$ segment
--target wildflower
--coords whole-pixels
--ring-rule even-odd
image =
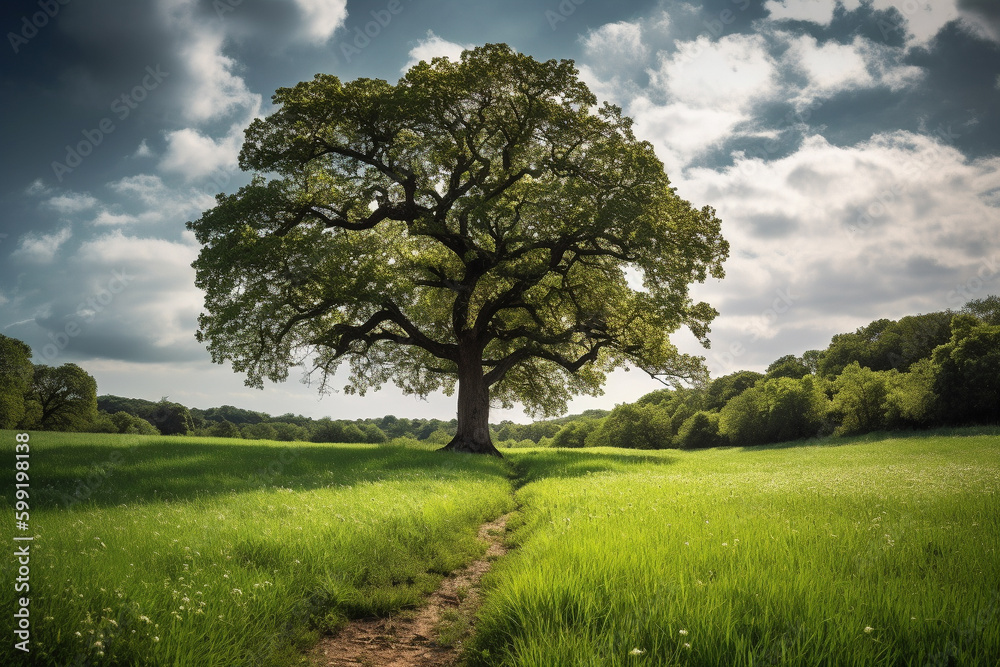
[[[681,636],[686,636],[689,634],[687,630],[685,629],[682,629],[678,631]]]
[[[152,638],[154,642],[159,642],[160,640],[161,639],[157,636],[155,636]]]
[[[78,631],[73,634],[77,637],[82,637],[82,633]]]
[[[645,650],[638,648],[634,648],[628,653],[631,655],[639,656],[644,654]]]
[[[871,634],[872,633],[874,629],[870,626],[866,626],[863,631],[867,634]]]
[[[233,594],[242,595],[243,595],[243,593],[241,589],[235,588],[232,591]]]
[[[148,616],[144,615],[140,615],[139,619],[147,623],[151,623],[151,619]]]
[[[683,645],[683,649],[684,648],[687,650],[691,650],[691,644],[687,642],[686,641]]]
[[[97,641],[95,642],[94,642],[93,646],[100,649],[103,648],[103,644],[101,641]]]

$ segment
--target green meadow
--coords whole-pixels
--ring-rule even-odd
[[[997,665],[1000,654],[1000,437],[995,429],[914,434],[885,434],[766,447],[703,450],[529,449],[512,451],[502,460],[399,446],[327,445],[177,437],[40,433],[31,435],[31,653],[26,657],[6,642],[0,662],[39,665],[296,665],[311,643],[349,618],[389,614],[417,606],[444,574],[481,555],[484,546],[475,539],[477,525],[514,509],[508,539],[513,548],[484,579],[484,604],[463,658],[470,665],[915,665]],[[14,431],[0,431],[0,438],[13,477]],[[7,535],[15,534],[12,493],[3,500]],[[16,579],[14,558],[3,559],[4,581]],[[13,586],[6,584],[4,608],[14,609]]]

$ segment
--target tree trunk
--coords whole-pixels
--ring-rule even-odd
[[[442,450],[493,455],[502,458],[502,454],[492,443],[489,428],[489,388],[484,379],[481,351],[477,349],[461,352],[458,373],[458,408],[457,419],[458,423],[457,434]]]

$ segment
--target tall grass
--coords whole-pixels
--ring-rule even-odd
[[[31,644],[27,657],[5,641],[0,663],[44,665],[268,665],[292,662],[320,631],[334,628],[348,617],[393,613],[414,605],[436,585],[441,575],[480,555],[483,546],[475,539],[477,525],[512,508],[509,474],[501,461],[403,448],[360,445],[324,446],[214,439],[36,433],[31,438]],[[2,568],[4,609],[13,610],[16,560],[5,557]],[[14,432],[0,430],[0,440],[12,477]],[[8,535],[14,532],[12,499],[7,493],[0,507]]]
[[[727,666],[1000,665],[1000,437],[939,437],[838,440],[839,446],[821,446],[630,453],[619,450],[539,450],[510,454],[525,483],[517,492],[520,526],[513,539],[521,545],[488,574],[486,600],[469,658],[473,665],[559,666],[670,665]]]

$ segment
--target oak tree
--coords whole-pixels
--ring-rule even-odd
[[[685,325],[704,343],[715,310],[688,297],[690,283],[720,276],[728,248],[713,208],[696,208],[676,194],[650,144],[634,137],[631,121],[612,105],[599,106],[570,60],[540,62],[500,44],[465,51],[459,63],[441,57],[414,65],[396,85],[367,77],[345,83],[328,74],[275,92],[277,111],[247,128],[239,166],[254,177],[235,194],[219,195],[215,206],[189,225],[203,246],[194,266],[206,299],[198,333],[216,362],[230,361],[252,387],[286,379],[290,367],[306,364],[326,389],[342,361],[350,362],[346,391],[362,393],[390,381],[411,394],[458,390],[458,429],[447,449],[497,454],[487,426],[491,401],[507,407],[517,400],[536,415],[559,414],[573,394],[598,392],[607,372],[629,363],[657,377],[688,378],[702,373],[701,358],[680,354],[667,335]]]

